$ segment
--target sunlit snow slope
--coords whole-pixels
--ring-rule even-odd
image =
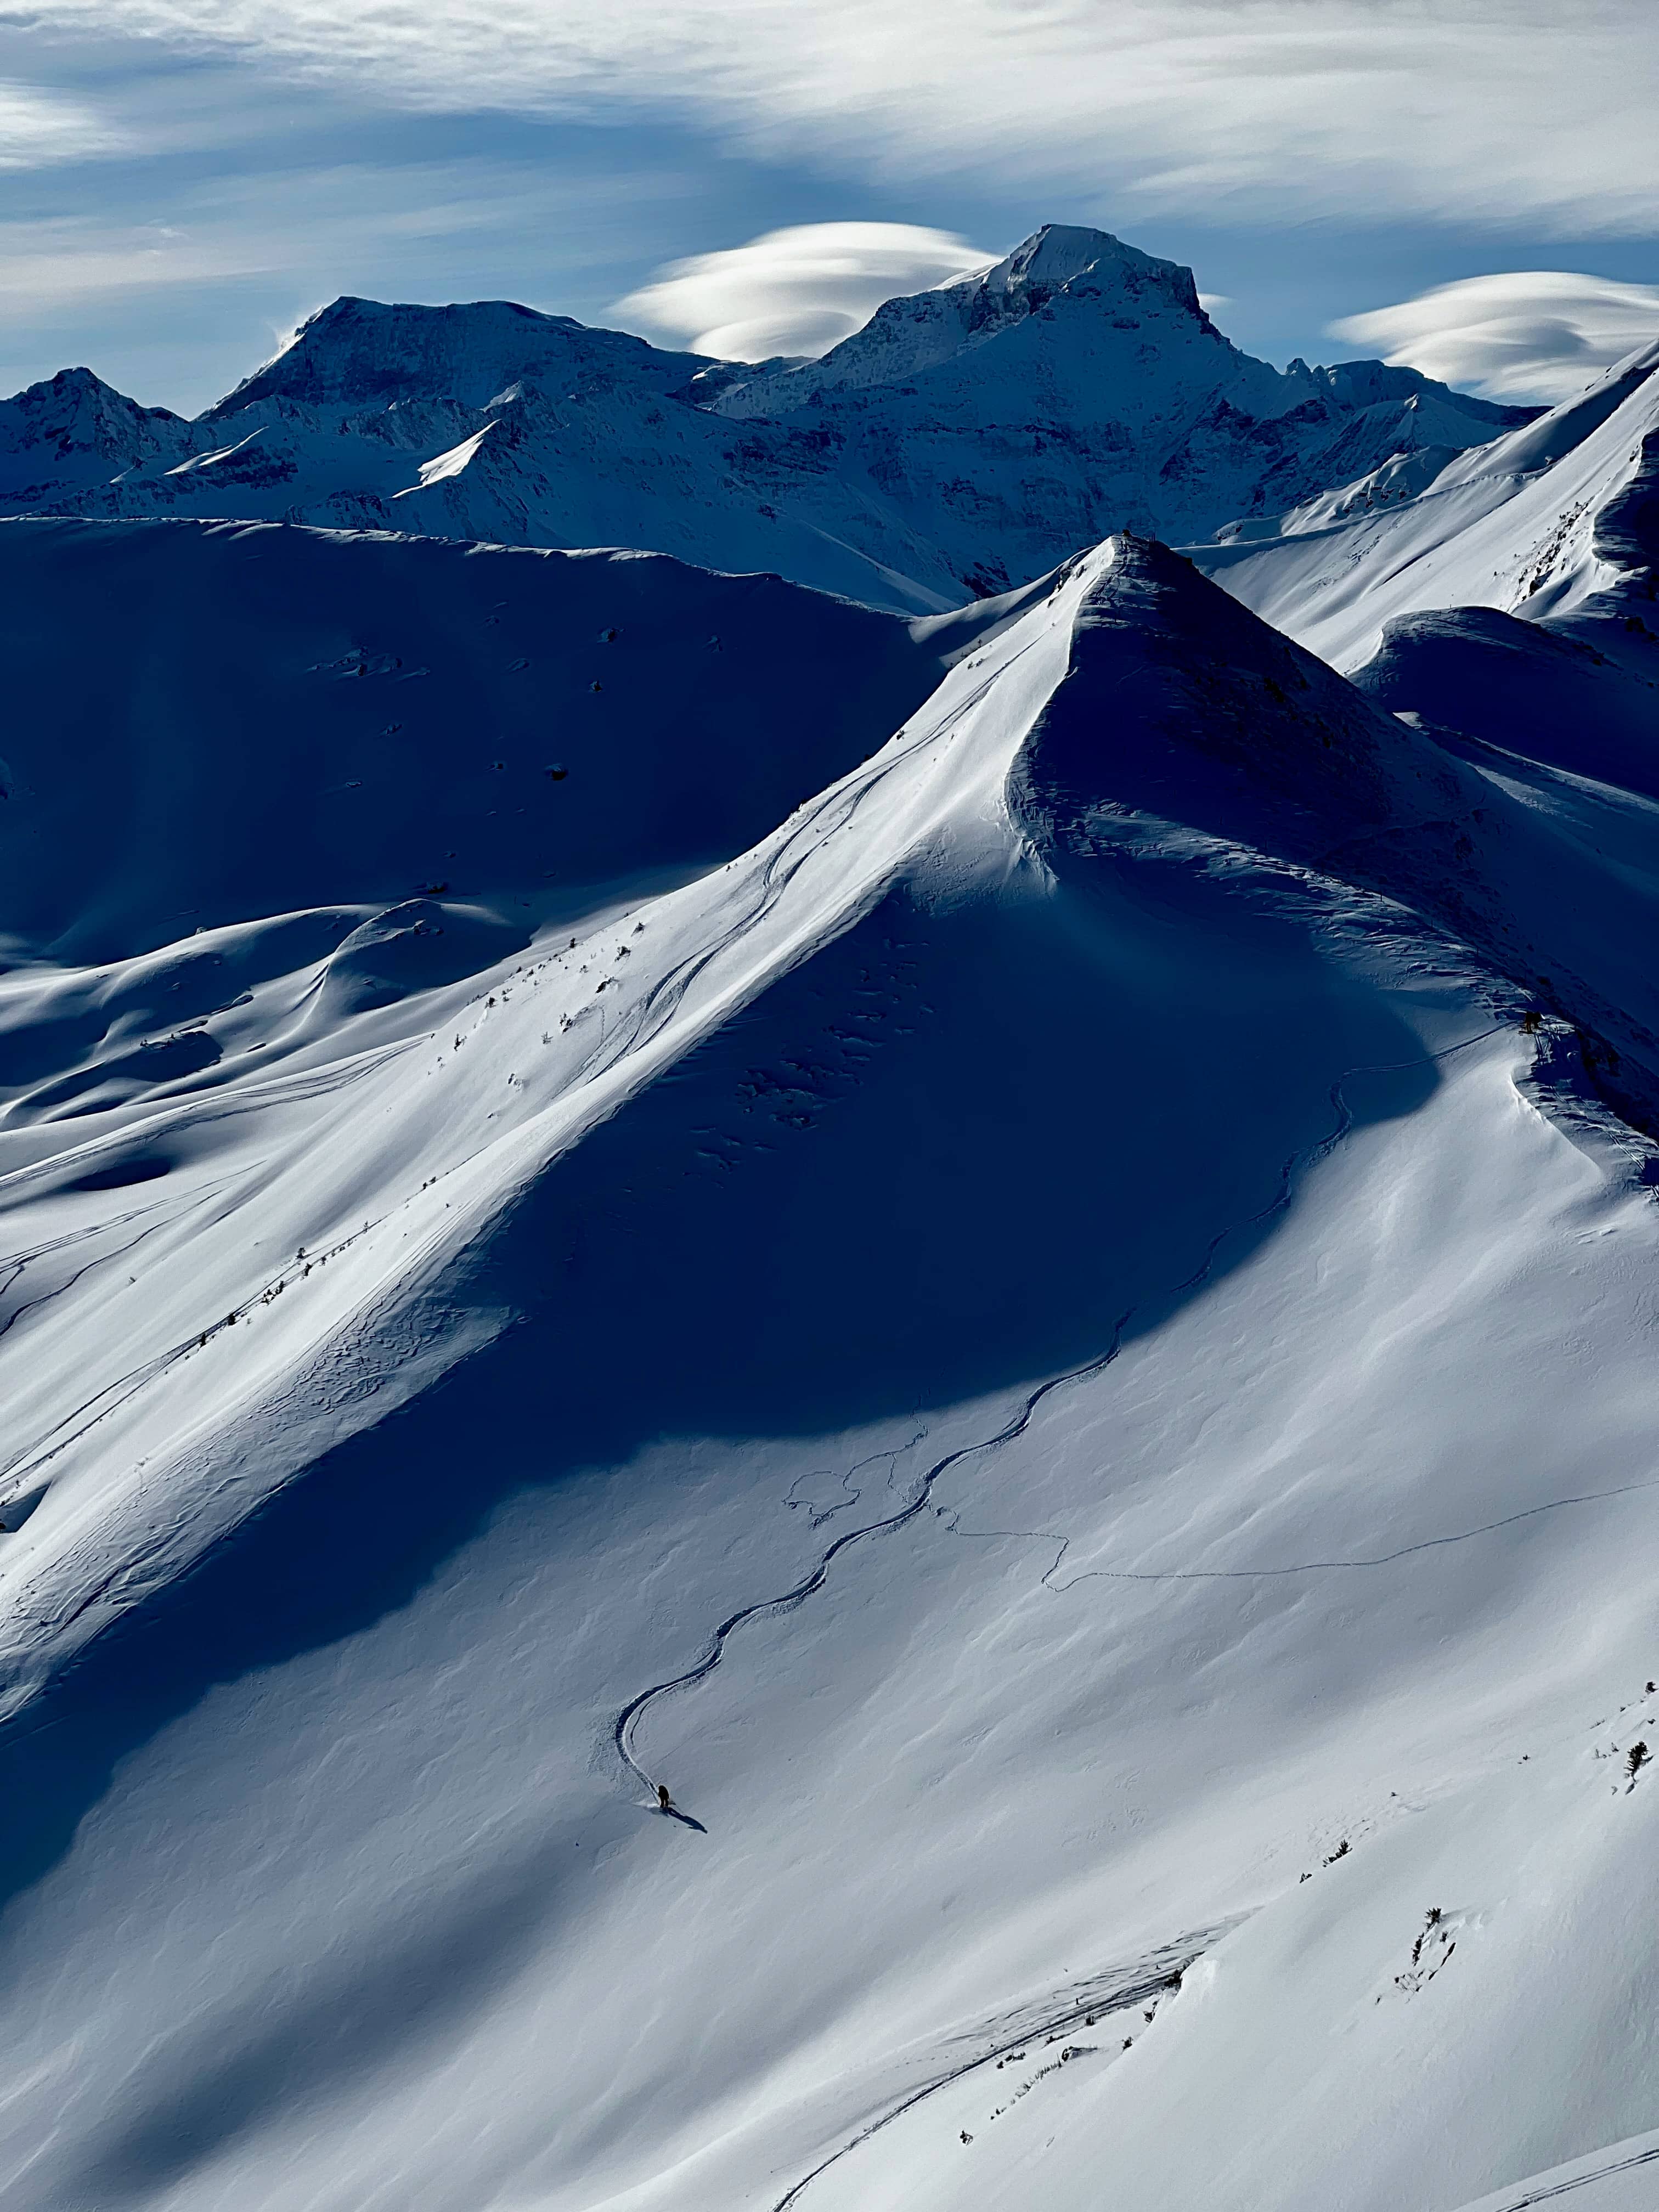
[[[1420,479],[1403,463],[1315,499],[1272,522],[1244,526],[1221,544],[1193,549],[1200,565],[1255,611],[1344,670],[1370,659],[1389,623],[1425,611],[1465,605],[1495,609],[1533,620],[1571,618],[1588,600],[1618,586],[1632,568],[1650,568],[1659,547],[1659,344],[1638,350],[1575,399],[1474,451],[1437,457],[1443,465]]]
[[[1647,1899],[1659,1790],[1629,1753],[1659,1732],[1650,1589],[1658,1559],[1650,1102],[1659,1090],[1659,1010],[1649,969],[1659,841],[1652,799],[1398,717],[1146,540],[1115,538],[1022,592],[911,627],[785,586],[631,560],[174,524],[0,525],[15,717],[6,742],[0,1369],[6,2011],[0,2176],[23,2212],[926,2209],[1142,2212],[1516,2212],[1565,2178],[1611,2212],[1651,2145],[1656,1943]]]

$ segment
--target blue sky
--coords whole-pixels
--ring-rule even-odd
[[[82,362],[143,400],[195,411],[243,375],[300,317],[340,292],[432,300],[506,295],[596,322],[665,264],[796,224],[862,221],[931,226],[997,252],[1046,221],[1092,222],[1194,267],[1224,330],[1267,358],[1335,359],[1365,349],[1326,334],[1332,321],[1494,271],[1566,271],[1659,287],[1659,50],[1646,0],[1587,0],[1566,33],[1533,0],[1243,0],[1224,9],[1192,0],[915,0],[904,10],[850,0],[820,18],[792,0],[684,0],[673,15],[616,0],[0,0],[0,391]],[[1522,299],[1504,302],[1522,349],[1565,327]]]

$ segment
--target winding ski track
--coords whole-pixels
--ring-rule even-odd
[[[650,1790],[656,1783],[633,1753],[633,1740],[640,1718],[656,1701],[706,1680],[720,1665],[731,1638],[749,1621],[794,1610],[823,1588],[836,1558],[859,1543],[898,1532],[924,1512],[939,1479],[953,1468],[1013,1441],[1026,1431],[1040,1405],[1056,1392],[1101,1373],[1118,1358],[1127,1327],[1147,1305],[1195,1290],[1209,1279],[1222,1247],[1229,1238],[1266,1222],[1289,1206],[1297,1175],[1328,1156],[1352,1129],[1352,1117],[1344,1087],[1356,1075],[1399,1073],[1444,1061],[1510,1025],[1497,1023],[1443,1050],[1397,1063],[1360,1064],[1344,1070],[1329,1088],[1334,1125],[1324,1135],[1292,1153],[1279,1170],[1279,1188],[1264,1206],[1223,1226],[1209,1241],[1195,1269],[1168,1290],[1136,1300],[1118,1316],[1104,1351],[1036,1386],[995,1431],[944,1454],[926,1470],[911,1500],[891,1513],[839,1534],[803,1577],[787,1590],[742,1606],[718,1624],[698,1661],[681,1674],[649,1686],[626,1703],[613,1721],[612,1741],[623,1764]]]

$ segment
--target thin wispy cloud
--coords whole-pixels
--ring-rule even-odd
[[[123,32],[194,52],[231,51],[303,81],[349,82],[362,98],[425,108],[596,112],[654,104],[768,155],[836,155],[894,174],[989,173],[1054,188],[1109,187],[1144,205],[1222,216],[1403,213],[1618,231],[1648,228],[1659,210],[1650,149],[1659,137],[1659,51],[1650,0],[844,0],[835,9],[805,9],[796,0],[681,0],[672,11],[621,0],[8,0],[0,20],[106,37]]]
[[[793,226],[769,232],[738,247],[672,263],[649,283],[617,302],[611,314],[623,326],[672,343],[730,360],[758,361],[777,355],[821,355],[859,327],[889,297],[928,289],[995,259],[953,234],[920,226],[873,222],[844,222]]]
[[[1331,326],[1331,334],[1394,362],[1408,363],[1448,382],[1474,388],[1494,398],[1557,401],[1574,396],[1600,373],[1637,348],[1659,338],[1659,289],[1572,272],[1547,270],[1487,275],[1442,285],[1392,306],[1343,319]]]
[[[130,142],[118,126],[84,101],[34,85],[0,78],[0,170],[39,167],[56,163],[95,158],[126,149]]]
[[[495,174],[481,164],[400,169],[343,166],[216,180],[211,187],[173,203],[170,220],[134,223],[111,215],[0,222],[0,305],[40,313],[107,295],[198,283],[204,280],[313,269],[321,258],[345,270],[392,254],[400,241],[454,238],[498,228],[507,221],[570,215],[574,205],[515,173]]]
[[[587,179],[548,174],[534,164],[473,159],[443,162],[335,162],[173,180],[167,191],[115,192],[82,210],[0,217],[0,392],[9,392],[68,363],[84,362],[141,398],[191,411],[221,395],[300,317],[343,292],[460,299],[510,293],[550,307],[563,307],[562,289],[614,270],[618,243],[661,179],[611,171],[599,214]],[[498,264],[503,240],[542,240],[532,282],[510,282]]]

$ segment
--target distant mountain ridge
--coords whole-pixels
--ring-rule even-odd
[[[1191,271],[1095,230],[1048,226],[985,273],[887,304],[821,362],[742,368],[501,301],[434,308],[341,298],[309,319],[289,346],[194,422],[137,405],[84,370],[70,371],[0,405],[0,513],[276,520],[556,548],[627,544],[728,571],[769,571],[901,612],[935,611],[1024,582],[1121,526],[1190,542],[1237,518],[1274,514],[1365,475],[1402,453],[1478,446],[1534,413],[1468,398],[1411,371],[1366,362],[1279,372],[1232,347],[1200,307]]]

